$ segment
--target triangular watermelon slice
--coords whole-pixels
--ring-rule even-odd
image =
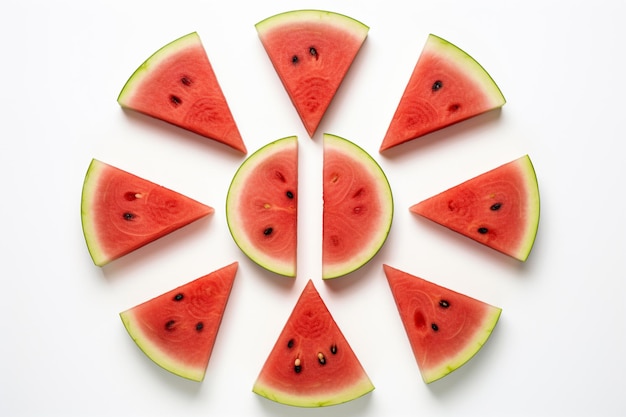
[[[119,94],[118,103],[123,107],[140,112],[225,144],[246,154],[246,148],[227,102],[199,37],[195,31],[164,46],[147,59],[130,77]]]
[[[129,334],[143,352],[161,367],[179,376],[197,381],[203,380],[239,264],[235,262],[222,268],[120,313],[121,318]]]
[[[505,104],[505,99],[496,83],[480,64],[464,51],[446,40],[431,34],[428,38],[399,103],[380,148],[381,152],[400,144],[422,136],[450,125],[501,107]]]
[[[522,261],[526,260],[533,246],[537,232],[540,214],[540,199],[535,171],[529,156],[526,155],[482,174],[410,207],[410,211],[420,215],[503,253]]]
[[[188,197],[96,159],[92,159],[83,184],[81,206],[81,218],[84,235],[89,252],[95,264],[102,266],[192,222],[213,213],[214,209]]]
[[[260,39],[271,61],[302,121],[308,133],[312,137],[328,107],[368,34],[369,27],[356,20],[341,14],[320,10],[295,10],[268,17],[255,25]]]
[[[425,383],[430,383],[447,375],[469,361],[482,347],[490,336],[500,317],[501,309],[386,265],[383,265],[388,282],[422,376]]]
[[[257,394],[277,402],[292,406],[307,407],[329,406],[351,401],[372,391],[374,387],[355,354],[337,325],[311,280],[309,280],[304,289],[254,385],[253,390]]]

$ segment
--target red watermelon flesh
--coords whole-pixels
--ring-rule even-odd
[[[447,375],[466,363],[479,351],[489,338],[500,317],[501,309],[391,267],[384,264],[384,271],[422,376],[425,383],[430,383]]]
[[[371,260],[384,244],[390,230],[393,217],[393,199],[391,189],[383,170],[367,152],[352,142],[332,134],[324,134],[323,195],[323,228],[322,273],[324,279],[336,278],[356,270]]]
[[[294,277],[296,273],[297,253],[297,215],[298,193],[298,144],[296,136],[290,136],[269,143],[252,154],[244,161],[235,174],[228,191],[226,206],[226,213],[229,229],[234,240],[241,250],[253,261],[269,270],[282,275]]]
[[[526,155],[480,175],[410,207],[411,211],[496,250],[522,261],[526,260],[533,246],[538,228],[540,212],[540,200],[536,175],[530,157]]]
[[[239,263],[235,262],[222,268],[120,313],[121,318],[129,334],[143,352],[161,367],[179,376],[197,381],[203,380],[232,287]]]
[[[160,49],[146,60],[130,77],[119,94],[118,101],[122,107],[137,111],[178,126],[227,145],[246,154],[246,148],[230,109],[198,34],[193,32],[170,43]]]
[[[331,406],[353,400],[372,391],[374,387],[355,354],[342,333],[310,279],[305,287],[277,341],[265,363],[253,387],[253,392],[274,401],[292,406],[307,407]]]
[[[83,185],[81,205],[81,217],[84,235],[88,249],[95,264],[102,266],[131,252],[159,238],[214,212],[214,209],[195,200],[98,160],[93,159],[88,169]]]
[[[481,65],[461,49],[441,38],[431,34],[427,41],[404,91],[380,148],[383,151],[450,125],[501,107],[505,104],[505,99],[497,85]]]
[[[256,24],[258,35],[274,67],[301,119],[309,135],[313,136],[321,120],[368,34],[369,28],[362,23],[347,16],[332,12],[319,10],[296,10],[272,16]]]

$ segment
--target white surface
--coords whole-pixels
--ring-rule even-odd
[[[624,236],[626,229],[623,150],[625,2],[465,1],[410,2],[262,1],[158,1],[56,2],[7,0],[0,15],[2,101],[0,175],[4,195],[1,203],[2,321],[0,380],[0,416],[270,416],[366,416],[463,415],[528,416],[623,415],[626,339]],[[172,39],[198,30],[250,152],[273,139],[298,134],[301,154],[299,277],[294,281],[273,275],[252,264],[232,243],[225,220],[224,201],[231,177],[244,158],[227,148],[162,123],[120,110],[115,97],[132,71],[150,54]],[[252,384],[305,283],[311,277],[377,388],[372,394],[348,404],[320,410],[295,409],[266,401],[251,392]],[[351,275],[327,284],[320,279],[321,205],[321,134],[324,130],[358,142],[379,161],[388,174],[395,195],[396,213],[388,243],[369,265]],[[308,138],[257,37],[253,24],[275,13],[298,8],[320,8],[345,13],[370,25],[369,37],[314,139]],[[93,156],[190,195],[216,208],[214,215],[101,269],[92,264],[82,237],[79,208],[83,175]],[[542,201],[541,223],[535,247],[524,265],[411,215],[408,206],[445,188],[526,153],[532,157],[539,178]],[[128,336],[118,316],[121,310],[236,260],[241,264],[204,383],[199,384],[168,374],[145,357]],[[501,87],[508,101],[502,111],[448,129],[379,156],[378,147],[426,38],[432,32],[458,44],[484,65]],[[469,364],[429,387],[422,382],[383,273],[383,262],[502,307],[502,318],[488,344]]]

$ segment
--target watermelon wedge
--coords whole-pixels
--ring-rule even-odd
[[[501,315],[501,309],[386,265],[382,265],[423,379],[427,384],[444,377],[466,363],[479,351],[489,338]]]
[[[451,43],[437,36],[430,34],[406,87],[380,147],[380,152],[450,125],[501,107],[505,104],[505,99],[496,83],[480,64],[464,51]]]
[[[526,155],[482,174],[410,207],[410,211],[424,217],[496,250],[522,261],[527,259],[534,244],[538,228],[540,213],[540,200],[537,179],[530,157]]]
[[[120,313],[120,317],[129,334],[143,352],[159,366],[179,376],[196,381],[203,380],[232,287],[239,263],[235,262],[222,268]]]
[[[265,363],[253,387],[253,392],[274,401],[288,405],[302,407],[318,407],[335,405],[353,400],[372,391],[374,387],[355,354],[337,325],[310,279],[304,289]]]
[[[358,21],[342,14],[320,10],[295,10],[282,13],[266,18],[255,25],[259,38],[300,117],[309,135],[313,136],[321,120],[368,34],[369,27]]]
[[[348,140],[335,135],[324,134],[323,193],[323,231],[322,270],[323,280],[339,277],[354,271],[369,262],[384,245],[391,227],[393,216],[393,198],[389,183],[380,165],[362,148]]]
[[[81,218],[84,235],[89,252],[95,264],[102,266],[131,252],[159,238],[214,212],[213,208],[166,188],[93,158],[87,171],[83,184],[81,206]]]
[[[290,136],[271,142],[250,155],[241,165],[231,181],[226,200],[226,214],[229,230],[235,242],[248,257],[261,266],[280,275],[295,277],[297,256],[297,212],[298,190],[298,144],[296,136]]]
[[[232,114],[198,34],[193,32],[164,46],[148,58],[142,65],[138,67],[125,84],[118,97],[118,103],[124,108],[134,110],[164,121],[225,144],[246,154],[246,148]]]

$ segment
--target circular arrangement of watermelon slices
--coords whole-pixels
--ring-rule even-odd
[[[320,407],[351,401],[372,391],[374,386],[310,279],[261,370],[252,391],[275,402],[302,407]],[[295,10],[268,17],[256,24],[258,36],[311,138],[368,34],[369,26],[347,16],[323,10]],[[357,144],[325,132],[323,177],[324,184],[323,279],[345,276],[371,260],[387,240],[394,209],[391,188],[379,164]],[[87,172],[82,191],[81,216],[87,246],[96,266],[102,266],[210,213],[215,209],[128,172],[93,159]],[[247,157],[233,178],[226,202],[227,221],[234,241],[246,255],[262,267],[283,276],[296,277],[298,182],[298,138],[292,135],[268,144]],[[130,77],[117,99],[121,106],[205,136],[246,154],[247,150],[198,35],[194,32],[169,43],[150,56]],[[524,155],[409,207],[410,211],[522,262],[526,260],[532,248],[539,223],[539,193],[535,171],[528,155]],[[155,363],[182,377],[202,382],[237,269],[237,261],[120,313],[120,317],[133,340]],[[469,361],[488,339],[503,311],[499,308],[384,264],[383,269],[422,376],[427,384],[443,377]],[[380,146],[380,152],[504,105],[505,98],[487,71],[465,51],[437,36],[430,34]]]

